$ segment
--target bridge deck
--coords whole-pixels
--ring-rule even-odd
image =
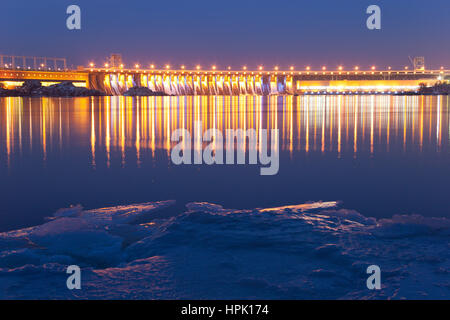
[[[39,80],[45,82],[55,82],[70,81],[88,86],[89,77],[89,73],[84,71],[52,71],[30,70],[20,70],[0,69],[0,82],[20,82],[26,80]]]

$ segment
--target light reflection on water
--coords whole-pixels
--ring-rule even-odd
[[[448,215],[441,183],[449,177],[448,161],[449,127],[448,97],[398,96],[225,96],[190,96],[186,97],[112,97],[67,99],[61,98],[0,98],[0,190],[6,197],[0,220],[0,229],[5,228],[18,212],[23,224],[31,223],[32,209],[40,209],[39,217],[48,215],[54,208],[80,202],[88,206],[168,199],[216,201],[229,206],[250,207],[291,204],[311,200],[341,200],[364,213],[381,216],[412,211],[432,215]],[[223,132],[228,128],[254,129],[258,132],[262,129],[279,129],[280,173],[272,178],[258,177],[258,169],[247,166],[175,166],[170,162],[171,132],[183,127],[193,133],[194,121],[202,121],[203,131],[215,127]],[[24,196],[35,202],[27,206],[16,203]],[[417,190],[412,191],[407,183],[415,180]],[[382,190],[388,192],[388,198],[383,200]],[[217,182],[221,187],[211,188]]]

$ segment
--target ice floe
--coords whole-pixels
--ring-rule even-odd
[[[29,298],[40,299],[51,298],[74,299],[79,298],[156,299],[355,299],[450,298],[450,221],[445,218],[427,218],[420,216],[399,216],[379,220],[364,216],[356,211],[339,208],[338,202],[317,202],[283,207],[246,210],[224,208],[220,205],[200,202],[187,204],[185,210],[170,218],[154,218],[153,213],[173,205],[175,201],[161,201],[91,210],[84,210],[80,205],[59,210],[42,225],[24,229],[0,233],[0,298]],[[73,263],[82,268],[82,290],[67,290],[65,269]],[[382,290],[368,290],[366,286],[366,267],[373,264],[379,265],[382,273]]]

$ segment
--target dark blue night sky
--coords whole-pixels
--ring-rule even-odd
[[[325,65],[332,69],[341,64],[349,67],[357,64],[363,66],[376,65],[381,68],[388,65],[400,67],[409,64],[408,56],[425,56],[429,67],[450,66],[449,16],[450,6],[448,0],[395,0],[383,1],[347,0],[343,1],[329,0],[304,1],[298,0],[231,0],[223,1],[209,0],[133,1],[41,0],[37,1],[2,1],[0,15],[1,39],[0,52],[6,54],[67,57],[72,65],[85,65],[91,60],[101,64],[110,53],[117,52],[122,54],[126,63],[188,65],[200,64],[205,67],[215,64],[219,67],[247,65],[251,68],[263,63],[267,68],[277,65],[284,67],[295,65],[298,69],[308,65],[318,67]],[[78,4],[82,11],[82,31],[70,31],[65,28],[66,9],[69,4]],[[379,4],[382,10],[382,31],[369,31],[365,25],[367,16],[364,11],[370,4]]]

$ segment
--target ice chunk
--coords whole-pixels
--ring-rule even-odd
[[[0,298],[138,298],[161,299],[319,299],[355,298],[374,299],[399,298],[430,298],[441,299],[449,297],[448,269],[450,271],[449,241],[449,219],[406,215],[378,220],[344,208],[337,208],[338,203],[333,201],[248,210],[227,209],[215,204],[196,202],[187,205],[187,211],[171,218],[154,220],[142,225],[135,223],[142,217],[172,205],[172,200],[89,210],[77,206],[58,211],[52,220],[41,225],[21,230],[0,233]],[[83,274],[83,290],[75,295],[65,288],[65,268],[70,264],[80,264]],[[379,265],[386,282],[380,291],[368,291],[365,285],[367,267],[373,264]]]

